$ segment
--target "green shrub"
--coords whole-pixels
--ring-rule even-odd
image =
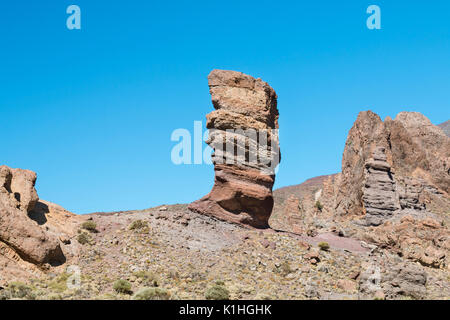
[[[48,288],[55,292],[61,293],[68,289],[67,286],[67,281],[71,275],[71,274],[65,272],[63,273],[62,273],[51,281],[48,285]]]
[[[150,272],[146,271],[139,271],[134,273],[134,275],[138,278],[142,279],[142,284],[148,286],[154,287],[158,287],[159,285],[159,278],[154,274]]]
[[[93,232],[97,232],[97,226],[95,222],[93,221],[87,221],[85,222],[81,225],[82,229],[89,230],[87,231]]]
[[[318,246],[321,250],[325,251],[328,251],[330,249],[330,245],[326,242],[320,242],[319,244],[318,242]]]
[[[287,276],[289,274],[293,272],[290,265],[288,261],[284,261],[280,266],[279,268],[280,272],[283,276]]]
[[[321,213],[323,209],[324,208],[320,201],[318,199],[315,204],[315,206]]]
[[[7,289],[10,299],[21,299],[36,300],[36,296],[32,293],[33,289],[29,286],[23,283],[19,282],[10,282]]]
[[[166,289],[156,288],[142,288],[133,296],[133,300],[169,300],[170,298],[170,294]]]
[[[60,294],[56,293],[52,293],[48,294],[45,298],[45,300],[63,300],[63,298]]]
[[[222,285],[215,284],[207,290],[205,294],[205,298],[208,300],[229,300],[229,291]]]
[[[114,283],[113,288],[117,293],[129,294],[132,292],[131,289],[131,283],[126,280],[122,279],[119,279]]]
[[[133,221],[129,226],[129,230],[133,230],[142,229],[148,226],[148,225],[147,221],[139,220],[135,220],[137,221]]]
[[[168,271],[167,276],[168,278],[173,279],[179,279],[179,274],[177,270],[173,268],[170,268]]]
[[[11,299],[11,298],[8,291],[6,290],[0,290],[0,301],[8,300]]]
[[[89,243],[91,240],[90,236],[87,233],[83,232],[78,235],[77,240],[80,244],[84,245]]]

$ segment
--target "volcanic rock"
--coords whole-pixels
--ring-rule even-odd
[[[362,198],[364,207],[366,211],[366,221],[372,225],[377,225],[381,224],[383,220],[390,217],[396,211],[400,209],[400,205],[397,193],[396,192],[395,183],[391,167],[386,160],[385,149],[381,147],[374,150],[373,158],[365,162],[365,179]]]
[[[438,126],[443,130],[446,135],[450,137],[450,120],[447,121],[439,125]]]
[[[189,209],[196,212],[213,216],[223,220],[247,225],[258,228],[267,228],[273,205],[272,189],[275,178],[275,169],[279,162],[280,155],[278,145],[278,120],[277,97],[275,91],[265,82],[239,72],[219,70],[213,70],[208,77],[211,96],[213,104],[216,110],[207,115],[207,127],[210,131],[207,143],[214,149],[212,156],[215,172],[215,182],[211,192],[201,199],[190,204]]]
[[[393,215],[397,211],[404,209],[425,210],[428,204],[432,208],[436,197],[440,207],[447,211],[450,205],[448,194],[450,190],[450,140],[439,127],[435,126],[422,114],[414,112],[401,112],[394,120],[388,119],[384,122],[373,111],[361,112],[349,133],[342,161],[342,172],[339,178],[336,200],[336,210],[339,215],[365,215],[368,225],[378,225]]]
[[[362,295],[362,298],[372,298],[378,296],[381,292],[388,297],[392,299],[399,296],[404,296],[415,299],[423,299],[426,295],[427,290],[426,286],[428,277],[426,272],[420,267],[410,262],[400,262],[392,265],[393,261],[391,264],[387,263],[380,264],[376,263],[362,272],[359,279],[359,290]]]
[[[31,219],[29,215],[35,207],[38,200],[38,196],[34,187],[36,179],[36,173],[26,170],[14,169],[4,166],[0,166],[0,241],[4,248],[9,247],[22,259],[37,265],[41,265],[45,263],[57,263],[65,260],[57,238],[48,234],[45,230],[41,228],[37,222]]]

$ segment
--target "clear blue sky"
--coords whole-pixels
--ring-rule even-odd
[[[170,141],[172,130],[179,128],[192,129],[194,120],[203,120],[212,109],[206,77],[213,68],[237,70],[264,79],[276,90],[279,97],[281,147],[283,156],[277,178],[276,187],[300,183],[308,178],[340,171],[341,158],[347,134],[359,111],[371,109],[383,118],[405,110],[422,112],[436,124],[450,119],[450,1],[343,1],[268,1],[264,0],[192,1],[121,1],[87,0],[29,1],[2,1],[0,8],[0,122],[2,134],[0,149],[0,164],[33,170],[38,173],[38,192],[41,198],[57,203],[76,213],[147,208],[161,204],[190,202],[208,193],[213,183],[213,167],[207,165],[175,166],[170,160],[170,152],[175,143]],[[66,8],[71,4],[80,5],[82,12],[82,31],[69,31],[66,27]],[[372,4],[380,5],[382,15],[382,30],[368,30],[366,8]]]

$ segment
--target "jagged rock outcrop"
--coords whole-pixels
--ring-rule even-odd
[[[411,210],[402,211],[403,216],[396,219],[385,221],[382,225],[375,227],[364,228],[358,231],[358,237],[368,242],[373,243],[380,247],[394,252],[399,256],[415,261],[427,267],[440,268],[448,267],[450,256],[450,233],[445,224],[438,220],[430,213],[416,217],[411,216],[417,211]]]
[[[432,206],[433,198],[437,196],[444,202],[444,207],[449,208],[450,204],[448,194],[450,190],[450,140],[439,127],[435,126],[422,114],[414,112],[401,112],[394,120],[387,118],[384,123],[374,112],[368,111],[359,113],[358,118],[349,133],[342,161],[342,172],[338,180],[338,192],[336,198],[336,210],[339,215],[365,215],[368,225],[379,225],[386,219],[392,216],[394,212],[403,209],[425,210],[427,205]]]
[[[36,191],[34,187],[36,179],[36,174],[28,170],[14,169],[4,166],[0,166],[0,239],[5,255],[8,251],[10,256],[15,256],[15,254],[25,261],[37,265],[42,265],[45,263],[56,264],[64,262],[65,258],[60,245],[58,238],[50,234],[40,227],[38,223],[29,217],[33,211],[39,199]]]
[[[438,126],[443,130],[446,135],[450,137],[450,120],[447,121],[439,125]]]
[[[239,72],[219,70],[213,70],[208,77],[211,96],[213,104],[216,110],[207,115],[207,127],[210,131],[207,143],[215,150],[212,156],[215,172],[215,181],[212,191],[205,197],[190,204],[189,208],[194,211],[228,221],[247,225],[258,228],[267,228],[273,205],[272,189],[275,178],[275,168],[279,163],[278,132],[273,129],[278,129],[278,120],[277,97],[275,91],[265,82]]]

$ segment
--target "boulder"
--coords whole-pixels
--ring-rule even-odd
[[[410,262],[384,263],[380,264],[376,262],[364,269],[359,278],[359,286],[360,298],[365,299],[381,298],[396,299],[402,298],[422,299],[426,297],[427,291],[426,284],[427,286],[428,275],[424,269]]]
[[[65,258],[60,247],[59,240],[55,237],[48,235],[42,227],[28,216],[33,210],[38,200],[38,196],[34,187],[36,179],[36,173],[27,170],[13,169],[2,165],[0,168],[0,241],[16,252],[23,260],[39,265],[46,263],[51,263],[51,264],[64,262]]]

